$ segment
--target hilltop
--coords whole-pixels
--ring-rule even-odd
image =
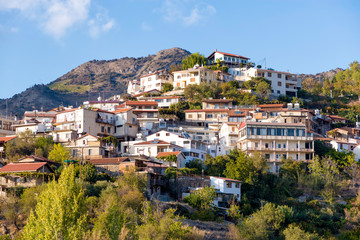
[[[62,105],[77,105],[86,99],[94,100],[98,97],[100,92],[105,98],[117,94],[121,94],[125,92],[128,81],[139,78],[142,75],[151,71],[156,71],[162,69],[170,69],[171,64],[178,64],[187,56],[191,54],[189,51],[179,48],[171,48],[159,51],[155,54],[137,58],[131,57],[109,60],[94,60],[84,63],[67,73],[46,85],[35,85],[18,94],[15,95],[7,100],[8,114],[21,116],[27,110],[43,108],[45,110],[53,108]],[[0,99],[0,113],[6,114],[6,99]]]

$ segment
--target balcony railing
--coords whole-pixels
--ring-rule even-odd
[[[115,124],[115,123],[114,119],[108,119],[96,118],[96,123],[102,123],[111,124]]]
[[[299,152],[313,152],[314,150],[310,148],[311,149],[307,148],[268,148],[262,147],[264,148],[258,147],[243,147],[242,150],[247,151],[271,151],[288,152],[292,151]]]
[[[309,135],[311,136],[276,136],[258,135],[249,135],[245,136],[245,138],[252,139],[259,139],[276,140],[313,140],[312,134]]]

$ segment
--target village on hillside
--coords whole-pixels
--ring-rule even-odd
[[[350,123],[346,118],[327,113],[320,109],[303,108],[305,100],[298,96],[302,89],[302,80],[295,74],[255,65],[248,57],[216,51],[205,58],[196,53],[183,60],[182,68],[178,67],[151,72],[129,82],[127,92],[105,99],[100,92],[79,106],[59,106],[51,110],[31,109],[25,112],[22,119],[6,116],[0,117],[0,195],[4,197],[12,196],[15,192],[42,186],[59,177],[64,166],[73,165],[78,167],[78,178],[94,183],[101,181],[119,183],[120,177],[133,173],[143,176],[146,181],[144,195],[147,200],[167,203],[187,204],[198,209],[194,219],[218,221],[219,217],[236,223],[242,219],[237,212],[250,215],[252,208],[263,207],[263,199],[285,199],[298,197],[298,201],[311,201],[325,185],[320,200],[330,204],[334,201],[344,202],[332,189],[337,186],[334,179],[340,179],[340,173],[326,167],[337,161],[336,165],[351,181],[344,192],[353,198],[356,193],[356,163],[360,158],[360,122]],[[210,196],[206,203],[199,196]],[[210,207],[216,210],[216,215],[211,215]],[[331,187],[328,178],[333,175]],[[326,160],[330,153],[333,160]],[[3,234],[10,232],[4,229]],[[275,188],[276,192],[268,192]]]

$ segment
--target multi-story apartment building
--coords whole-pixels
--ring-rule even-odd
[[[219,144],[221,147],[221,154],[228,154],[230,150],[236,149],[239,132],[239,129],[240,123],[232,122],[226,122],[221,125],[219,133]]]
[[[288,124],[280,123],[256,122],[242,122],[239,128],[238,149],[250,154],[257,152],[261,152],[268,161],[271,167],[271,171],[278,172],[279,170],[282,158],[303,161],[307,161],[313,159],[314,150],[313,137],[312,133],[307,133],[305,124],[286,123]]]
[[[233,107],[233,100],[231,99],[204,99],[202,102],[202,109],[228,109]]]
[[[173,82],[174,89],[182,88],[182,89],[186,88],[186,86],[193,84],[208,83],[217,82],[221,83],[222,81],[217,79],[217,75],[213,71],[209,69],[204,67],[200,67],[199,65],[195,65],[194,67],[187,70],[185,70],[173,72],[174,76],[174,84]]]
[[[216,50],[207,57],[209,58],[207,58],[210,64],[215,64],[219,61],[231,66],[233,65],[238,66],[242,65],[246,66],[250,58],[245,57],[240,55],[233,54],[222,52]]]
[[[166,70],[161,70],[154,72],[150,72],[149,74],[141,76],[140,79],[140,88],[143,92],[151,90],[156,89],[160,91],[162,90],[162,86],[166,83],[170,83],[173,84],[174,77],[173,77],[172,73],[171,73]]]
[[[275,96],[286,95],[293,96],[297,96],[297,91],[301,86],[301,81],[297,78],[296,74],[291,73],[259,68],[248,68],[250,69],[242,68],[232,68],[234,69],[229,69],[229,73],[232,73],[235,77],[235,79],[242,82],[246,81],[251,80],[252,77],[263,77],[271,82],[272,95]]]
[[[110,111],[115,111],[116,107],[120,104],[120,101],[118,100],[102,100],[102,98],[100,97],[98,97],[97,101],[85,101],[83,102],[84,108],[101,109],[101,110]]]
[[[114,113],[101,110],[93,110],[78,108],[72,109],[61,112],[56,115],[56,122],[53,124],[55,127],[53,135],[55,141],[61,137],[56,135],[59,134],[63,131],[75,130],[78,135],[83,135],[87,133],[94,136],[109,135],[114,135],[116,130],[114,126],[115,122],[114,117]],[[70,141],[74,139],[69,139]]]
[[[207,123],[218,123],[227,122],[228,120],[228,115],[229,109],[195,109],[191,110],[185,110],[185,118],[187,122],[193,122],[197,123],[201,126],[202,126]]]

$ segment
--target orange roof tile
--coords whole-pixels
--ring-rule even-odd
[[[132,108],[131,107],[129,108],[119,108],[116,110],[111,113],[121,113],[130,111]]]
[[[11,136],[9,137],[0,137],[0,143],[5,143],[17,137],[15,136]]]
[[[149,106],[156,106],[159,104],[155,101],[126,101],[125,104],[127,106],[146,106],[144,105]]]
[[[37,171],[48,163],[44,162],[38,162],[36,163],[10,163],[6,165],[0,169],[0,173],[13,172],[33,172]]]
[[[165,157],[170,155],[174,155],[177,156],[182,152],[180,151],[175,151],[173,152],[162,152],[158,153],[157,157],[156,155],[157,158],[161,157]]]

